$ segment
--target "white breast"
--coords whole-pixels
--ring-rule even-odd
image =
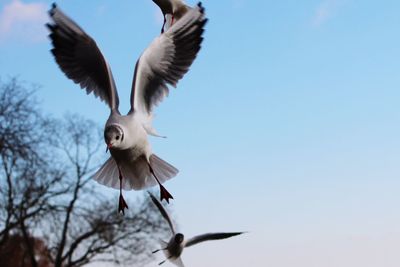
[[[149,158],[151,154],[151,148],[147,137],[147,133],[138,118],[135,114],[124,115],[124,116],[117,114],[112,114],[107,121],[106,126],[113,124],[119,125],[122,129],[124,133],[124,140],[122,141],[122,145],[119,149],[124,149],[135,148],[136,151],[141,151]]]

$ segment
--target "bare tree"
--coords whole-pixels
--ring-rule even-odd
[[[49,200],[54,197],[67,192],[63,190],[49,190],[62,179],[63,173],[50,167],[43,143],[47,133],[44,129],[48,128],[49,122],[42,118],[37,108],[37,104],[33,96],[33,91],[26,91],[15,78],[6,83],[1,83],[0,90],[0,190],[1,195],[0,208],[0,247],[6,243],[11,235],[18,231],[25,240],[28,251],[31,255],[32,265],[36,266],[33,254],[33,246],[29,236],[29,228],[48,212],[53,209]]]
[[[157,238],[168,230],[155,208],[146,198],[138,199],[135,204],[131,203],[129,212],[123,217],[117,214],[116,199],[108,194],[100,193],[102,188],[96,187],[90,178],[99,165],[105,154],[102,144],[102,134],[97,125],[90,121],[72,114],[61,120],[50,119],[44,116],[33,97],[35,92],[24,90],[24,84],[14,79],[4,83],[0,82],[0,197],[0,251],[15,247],[16,240],[22,240],[23,247],[20,251],[25,257],[15,257],[21,262],[14,262],[15,266],[45,267],[50,263],[55,267],[82,266],[94,261],[105,261],[120,264],[131,263],[140,265],[151,257],[150,250],[156,246]],[[2,266],[4,259],[0,252],[0,262]]]

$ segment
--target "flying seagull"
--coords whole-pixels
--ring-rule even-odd
[[[150,193],[149,194],[153,202],[157,207],[162,215],[169,225],[170,229],[172,233],[172,236],[169,242],[161,241],[163,248],[159,249],[152,252],[155,253],[162,250],[164,253],[167,259],[163,261],[158,264],[161,265],[166,262],[166,260],[169,260],[176,265],[180,267],[185,267],[180,257],[185,247],[189,247],[198,243],[208,241],[215,240],[224,239],[238,235],[242,234],[243,232],[217,233],[209,233],[196,236],[191,238],[187,240],[184,239],[184,235],[181,233],[176,233],[174,226],[170,217],[167,212],[164,208],[162,204]]]
[[[161,202],[164,198],[168,203],[173,197],[161,184],[176,175],[179,170],[152,153],[148,139],[148,135],[157,135],[152,126],[153,109],[169,92],[167,85],[176,86],[178,82],[189,69],[201,47],[204,26],[207,20],[204,14],[204,9],[199,2],[197,7],[190,10],[181,19],[153,41],[136,62],[130,100],[131,107],[127,115],[121,115],[118,109],[119,103],[118,95],[111,69],[97,46],[96,42],[80,27],[68,17],[54,3],[49,12],[52,22],[46,25],[50,31],[49,35],[53,46],[52,52],[58,65],[65,75],[86,90],[87,94],[92,93],[97,97],[106,102],[110,109],[110,115],[105,125],[104,137],[111,156],[98,171],[92,177],[101,184],[120,190],[119,206],[118,211],[124,213],[124,209],[128,207],[122,195],[122,189],[129,190],[141,190],[158,184],[160,188]]]
[[[186,14],[191,8],[185,4],[183,0],[153,0],[153,2],[157,4],[160,8],[163,14],[164,20],[163,27],[162,25],[161,33],[162,33],[170,27]]]

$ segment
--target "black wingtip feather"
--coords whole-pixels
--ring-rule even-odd
[[[154,203],[158,202],[158,201],[153,195],[153,194],[148,191],[147,192]]]
[[[55,12],[55,11],[57,8],[57,7],[56,3],[52,3],[51,8],[48,12],[48,13],[52,18],[54,16]]]
[[[46,27],[52,32],[53,32],[55,28],[54,25],[50,24],[51,23],[46,23],[45,26]]]
[[[44,25],[50,30],[49,36],[53,46],[51,52],[60,68],[68,78],[72,80],[74,83],[79,84],[81,88],[85,88],[87,93],[93,92],[94,95],[104,101],[110,106],[118,106],[118,96],[115,91],[115,99],[112,100],[110,89],[112,81],[110,81],[109,75],[105,60],[93,39],[84,32],[74,21],[58,10],[56,3],[53,3],[48,13],[52,21]],[[94,65],[92,61],[99,63]],[[109,103],[115,101],[114,105]]]
[[[205,13],[205,9],[202,4],[202,2],[199,2],[197,5],[199,8],[200,13],[203,14]]]

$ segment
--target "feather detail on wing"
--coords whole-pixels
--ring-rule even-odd
[[[79,84],[82,89],[85,88],[88,94],[93,92],[94,95],[107,103],[111,110],[118,109],[119,101],[113,77],[109,66],[93,39],[87,34],[72,20],[68,17],[54,4],[49,14],[53,22],[46,25],[50,31],[49,36],[52,42],[53,48],[51,51],[60,68],[68,78]]]
[[[119,177],[118,168],[114,160],[111,156],[100,168],[92,177],[94,180],[101,184],[112,188],[119,189]]]
[[[174,235],[175,233],[175,232],[173,224],[169,215],[162,204],[161,205],[160,201],[149,192],[151,199],[158,209],[163,217],[167,222],[168,223],[171,230]]]
[[[161,10],[163,14],[163,15],[172,13],[173,11],[173,6],[171,0],[153,0],[154,3],[158,5]]]
[[[197,7],[190,10],[178,21],[165,32],[154,40],[138,60],[136,64],[131,95],[131,112],[139,112],[147,115],[151,114],[153,107],[157,105],[169,93],[168,84],[175,87],[179,81],[189,69],[197,54],[200,49],[203,38],[204,26],[207,20],[204,15],[204,8],[199,4]]]
[[[210,233],[197,236],[193,237],[186,241],[185,246],[186,247],[188,247],[197,244],[201,242],[224,239],[238,235],[242,234],[244,232],[235,232],[231,233]]]
[[[144,155],[133,160],[120,161],[119,164],[123,177],[122,182],[122,188],[125,190],[141,190],[158,184],[150,172],[149,165]],[[111,156],[93,176],[92,178],[99,183],[112,188],[119,189],[120,185],[118,167],[114,159]],[[153,154],[150,157],[150,163],[160,182],[163,183],[177,174],[178,170],[168,163]]]

